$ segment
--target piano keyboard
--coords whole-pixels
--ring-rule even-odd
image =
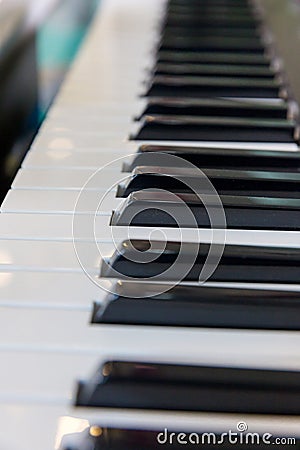
[[[167,430],[219,434],[233,430],[300,439],[299,373],[300,369],[300,327],[298,313],[300,239],[299,228],[299,133],[296,105],[264,27],[260,8],[245,0],[179,0],[142,2],[138,0],[103,0],[80,51],[2,205],[0,219],[1,307],[0,444],[4,450],[68,450],[157,448],[157,433]],[[204,286],[199,286],[200,273],[205,265],[202,252],[213,242],[216,261]],[[216,212],[218,229],[211,228],[200,199]],[[167,212],[180,215],[179,228]],[[199,186],[206,186],[199,198]],[[137,249],[142,259],[135,261]],[[193,216],[182,215],[182,208]]]

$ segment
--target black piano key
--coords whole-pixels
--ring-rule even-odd
[[[170,18],[182,16],[192,16],[197,18],[213,16],[219,17],[232,18],[230,17],[247,19],[248,22],[252,21],[258,24],[261,20],[261,15],[258,9],[251,6],[253,5],[245,4],[226,4],[222,3],[216,4],[207,2],[195,3],[191,3],[186,3],[176,4],[168,3],[166,10],[166,17]]]
[[[219,9],[212,10],[206,9],[185,11],[179,10],[168,11],[164,24],[173,26],[180,25],[184,25],[187,29],[190,25],[193,28],[203,25],[207,26],[212,25],[212,29],[219,24],[220,26],[224,26],[228,28],[232,26],[239,28],[243,26],[251,32],[251,31],[256,29],[260,20],[258,17],[254,18],[246,11],[235,11],[229,12]]]
[[[237,0],[201,0],[201,4],[198,0],[188,0],[188,4],[191,6],[195,6],[194,5],[198,6],[199,4],[204,5],[209,5],[213,7],[218,6],[224,6],[229,7],[236,6],[238,3],[238,6],[242,6],[249,7],[249,1],[247,0],[239,0],[237,4]],[[170,0],[168,4],[172,6],[175,5],[185,5],[187,4],[186,0]]]
[[[180,25],[174,26],[170,26],[166,25],[163,29],[163,36],[166,37],[179,36],[194,37],[199,38],[203,36],[213,36],[236,37],[259,37],[259,32],[256,30],[249,30],[242,27],[240,28],[231,28],[219,26],[220,27],[211,29],[213,27],[203,25],[201,28],[197,27],[187,27]]]
[[[200,168],[214,168],[243,170],[247,169],[259,171],[300,172],[300,153],[288,151],[249,150],[245,149],[241,150],[237,149],[213,148],[166,146],[145,144],[140,146],[136,155],[132,161],[124,164],[123,170],[130,173],[135,167],[142,166],[153,166],[157,161],[157,153],[160,157],[165,154],[177,157],[178,158],[168,158],[168,166],[181,167],[181,160],[189,162]]]
[[[156,75],[203,76],[208,76],[212,77],[219,76],[226,77],[224,76],[252,78],[252,77],[259,78],[273,79],[276,73],[268,67],[251,65],[237,65],[215,64],[193,64],[167,63],[159,62],[155,68],[154,73]]]
[[[178,227],[175,217],[179,220],[180,228],[210,228],[211,225],[207,211],[204,205],[197,195],[176,193],[172,194],[146,190],[131,193],[124,201],[120,209],[113,212],[111,224],[118,226],[167,227]],[[292,198],[258,197],[220,195],[225,212],[228,229],[271,230],[283,230],[300,231],[300,200]],[[210,195],[203,194],[207,206],[214,207],[210,203]],[[186,210],[190,210],[191,216],[186,214]],[[174,200],[177,195],[178,201]]]
[[[153,80],[145,96],[168,97],[192,97],[192,98],[213,96],[214,97],[238,97],[261,98],[277,98],[282,96],[284,92],[279,82],[272,80],[257,78],[221,77],[208,77],[202,76],[196,77],[156,75]]]
[[[186,411],[198,411],[242,413],[296,415],[300,413],[300,392],[299,373],[290,371],[262,370],[239,368],[192,366],[138,362],[111,361],[106,363],[91,380],[79,383],[76,406],[93,407],[126,408]]]
[[[194,11],[198,12],[199,10],[206,11],[218,11],[227,13],[231,11],[233,12],[239,10],[243,12],[247,12],[249,17],[253,17],[257,18],[257,9],[255,10],[251,4],[250,6],[248,1],[242,2],[239,1],[238,4],[236,1],[232,3],[228,2],[211,2],[202,0],[201,3],[197,2],[168,2],[167,8],[166,12],[180,12],[184,10],[187,11]]]
[[[300,199],[300,192],[298,188],[300,181],[300,173],[276,172],[252,171],[241,170],[207,169],[202,167],[202,172],[206,175],[220,195],[238,195],[268,197],[296,198]],[[197,169],[189,168],[172,168],[168,167],[168,157],[164,158],[165,155],[161,155],[160,166],[141,166],[136,168],[130,177],[129,177],[118,187],[117,196],[122,197],[126,197],[132,193],[138,191],[145,189],[163,189],[169,192],[192,193],[192,187],[197,185],[199,192],[209,194],[205,185],[201,187],[200,174]],[[165,160],[167,165],[162,166]]]
[[[159,277],[160,281],[198,281],[209,250],[209,244],[201,244],[200,249],[198,244],[168,242],[162,253],[161,243],[152,242],[151,250],[149,250],[149,241],[134,240],[129,243],[125,240],[112,257],[107,261],[103,259],[101,267],[101,276],[120,279],[124,276],[138,278],[147,281],[152,277]],[[296,248],[264,247],[258,246],[226,245],[219,264],[211,276],[209,281],[228,282],[279,283],[298,284],[300,275],[300,250]],[[136,251],[131,250],[131,246],[138,250],[145,253],[145,261],[141,264],[142,256],[139,252],[140,261],[137,261]],[[190,261],[192,266],[188,273],[184,276],[188,269],[186,266]],[[179,251],[183,257],[178,261]],[[144,262],[150,258],[151,263]],[[195,254],[197,258],[193,264]],[[172,267],[172,271],[165,272]]]
[[[234,99],[201,98],[197,99],[187,98],[175,98],[153,97],[149,97],[145,108],[139,119],[146,115],[154,115],[199,116],[228,117],[262,119],[285,119],[292,115],[292,111],[290,111],[289,106],[285,103],[260,103],[234,100]]]
[[[166,12],[168,16],[177,15],[200,15],[201,13],[206,15],[214,14],[217,16],[221,15],[226,16],[240,17],[240,16],[249,18],[250,17],[254,18],[254,16],[256,20],[260,20],[258,16],[250,6],[251,5],[227,5],[208,3],[192,4],[187,2],[186,4],[172,4],[170,3],[167,5]]]
[[[143,290],[145,297],[140,298],[141,286],[131,283],[119,283],[117,295],[108,294],[105,304],[94,303],[92,323],[97,324],[109,324],[155,326],[196,327],[230,328],[245,329],[300,330],[300,295],[296,292],[249,289],[238,289],[214,287],[178,285],[163,293],[158,292],[159,287],[167,290],[167,286],[153,283],[143,283]]]
[[[183,384],[190,383],[194,384],[205,383],[218,384],[223,382],[225,378],[229,375],[233,384],[244,385],[248,385],[248,375],[252,375],[250,384],[254,387],[260,386],[262,388],[271,387],[298,389],[300,386],[300,380],[297,371],[262,370],[233,368],[220,366],[207,366],[143,362],[131,361],[106,361],[99,369],[91,380],[102,383],[106,383],[114,381],[126,381],[139,382],[137,381],[164,382],[169,383],[173,382]],[[268,373],[271,377],[265,377]],[[289,382],[287,387],[287,380]]]
[[[213,37],[207,37],[193,38],[176,36],[178,37],[163,38],[159,48],[162,50],[192,51],[198,52],[217,51],[250,53],[263,54],[265,50],[263,46],[257,38],[251,38]]]
[[[261,120],[249,118],[198,116],[193,116],[159,115],[153,114],[142,118],[139,130],[136,135],[131,136],[133,140],[184,141],[221,141],[244,142],[261,142],[294,143],[298,138],[298,129],[295,121],[291,120],[278,119],[268,120]]]
[[[229,7],[234,6],[238,4],[240,6],[249,6],[249,1],[247,0],[201,0],[201,4],[199,0],[188,0],[188,2],[185,0],[170,0],[168,5],[184,5],[188,3],[190,6],[202,4],[203,5],[219,6],[220,5]]]
[[[166,18],[165,26],[174,26],[183,25],[187,27],[191,26],[192,27],[211,26],[212,28],[221,26],[222,27],[234,28],[238,28],[242,27],[249,30],[254,30],[257,28],[257,24],[255,20],[251,17],[243,16],[237,16],[233,17],[229,15],[225,16],[221,15],[208,14],[202,15],[187,16],[180,14],[172,14]]]
[[[248,14],[253,10],[250,4],[244,3],[240,3],[238,2],[230,4],[226,3],[226,4],[211,2],[192,2],[188,1],[184,3],[185,2],[178,3],[168,2],[167,9],[168,13],[175,11],[199,11],[205,10],[214,11],[218,11],[226,13],[229,12],[235,13],[236,12],[244,12]]]
[[[269,66],[270,62],[269,58],[265,55],[257,54],[247,54],[228,52],[203,52],[199,53],[195,52],[183,52],[171,50],[167,51],[162,51],[162,50],[158,52],[157,58],[157,62],[185,63],[196,64],[202,63],[203,64],[207,63],[218,64],[243,65],[250,65]]]

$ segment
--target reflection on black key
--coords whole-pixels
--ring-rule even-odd
[[[197,141],[220,141],[243,142],[263,142],[294,143],[298,136],[298,129],[294,120],[275,119],[271,120],[263,119],[259,120],[250,118],[195,116],[158,115],[154,114],[142,118],[139,130],[132,138],[136,140]]]
[[[170,364],[159,364],[139,362],[110,361],[103,365],[91,380],[80,384],[76,401],[77,406],[93,407],[130,408],[163,410],[224,412],[268,414],[285,414],[294,415],[300,413],[300,391],[299,372],[269,370],[239,369],[220,367],[189,366]]]
[[[213,183],[214,187],[220,195],[238,195],[267,197],[300,198],[300,173],[251,171],[212,169],[202,168],[202,171],[209,179]],[[132,193],[138,191],[145,189],[163,189],[169,192],[192,193],[195,186],[203,194],[209,194],[207,186],[201,185],[201,178],[202,174],[199,170],[191,168],[174,168],[168,167],[168,158],[161,155],[160,166],[142,166],[135,168],[132,174],[118,188],[117,196],[126,197]],[[166,165],[162,166],[165,159]]]
[[[135,240],[130,242],[124,241],[110,260],[102,262],[101,271],[101,276],[120,279],[123,275],[146,280],[154,276],[166,281],[173,280],[198,281],[209,250],[209,244],[183,243],[168,242],[163,253],[161,243],[152,242],[152,247],[149,251],[149,241]],[[216,281],[266,283],[287,283],[298,284],[300,277],[300,249],[294,248],[230,245],[226,245],[221,261],[210,278],[211,281]],[[145,258],[152,261],[142,263],[136,260],[137,254],[135,249],[141,252],[145,252]],[[183,279],[183,275],[189,262],[192,267]],[[192,261],[196,251],[198,255],[194,264]],[[181,252],[182,258],[178,261],[179,252]],[[172,266],[172,271],[165,272]],[[138,257],[142,258],[141,253]]]
[[[280,84],[272,80],[256,78],[220,77],[206,77],[202,76],[196,77],[172,76],[157,75],[153,79],[152,83],[146,94],[148,96],[192,97],[192,98],[213,96],[218,97],[238,97],[261,98],[276,98],[282,96]]]
[[[242,149],[244,150],[225,148],[215,148],[167,146],[153,145],[144,144],[140,146],[138,152],[132,161],[125,164],[123,170],[130,173],[135,167],[142,166],[152,166],[157,163],[157,153],[160,159],[164,154],[178,157],[176,158],[168,158],[168,166],[181,167],[181,160],[189,162],[200,168],[210,168],[233,169],[243,170],[248,169],[259,171],[300,172],[300,152],[281,151],[253,150]]]
[[[120,208],[113,213],[111,225],[122,226],[169,227],[194,228],[210,228],[211,226],[206,207],[215,208],[212,197],[206,194],[202,195],[203,203],[205,200],[205,206],[196,194],[165,193],[146,190],[131,193],[124,201]],[[232,229],[246,229],[283,230],[300,231],[300,200],[292,198],[258,197],[221,195],[220,197],[226,214],[227,228]],[[186,214],[188,210],[192,216]],[[179,219],[179,225],[175,219]]]
[[[145,296],[141,298],[141,284],[118,282],[118,295],[108,294],[104,304],[95,303],[92,320],[94,324],[108,324],[158,326],[193,327],[233,328],[244,329],[261,329],[300,330],[300,293],[296,292],[249,289],[238,289],[219,287],[211,287],[192,285],[178,285],[169,290],[167,285],[152,283],[143,283],[142,290]]]

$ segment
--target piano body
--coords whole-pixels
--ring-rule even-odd
[[[216,437],[229,430],[300,439],[299,375],[300,363],[298,252],[300,248],[297,187],[298,163],[297,86],[292,84],[294,97],[286,87],[283,69],[262,19],[260,6],[245,0],[194,0],[178,1],[102,0],[82,47],[1,206],[0,225],[0,337],[0,449],[9,450],[85,450],[105,448],[155,448],[159,445],[150,432],[215,433]],[[208,210],[212,196],[223,201],[228,228],[212,229],[206,226],[204,214],[190,187],[200,173],[206,186],[207,176],[221,193],[206,192]],[[189,263],[196,248],[212,243],[219,250],[229,249],[213,277],[199,284],[198,275],[180,272]],[[157,219],[156,203],[170,211],[168,206],[196,211],[196,225],[177,227],[165,217]],[[177,256],[178,242],[183,244],[186,260],[173,277],[160,278],[146,269],[158,259],[166,270]],[[272,12],[270,23],[279,22],[281,7],[299,24],[300,12],[298,2],[262,1]],[[132,240],[140,253],[153,257],[147,265],[126,260]],[[184,395],[196,376],[202,378],[202,396],[189,397]],[[154,396],[130,395],[130,383],[149,387]],[[204,315],[196,308],[202,292],[207,301]],[[153,311],[151,303],[153,292],[160,296],[160,306]],[[290,55],[283,39],[278,46],[285,60]],[[101,381],[113,390],[105,403]],[[180,388],[167,398],[168,380]],[[242,390],[232,393],[232,402],[223,400],[236,385]],[[99,405],[92,395],[96,386],[100,388]],[[126,212],[137,220],[134,226],[127,222]],[[189,314],[188,307],[195,308],[195,323]],[[213,391],[206,399],[205,384]],[[113,389],[121,379],[121,392]],[[181,405],[175,406],[182,388]],[[144,182],[148,192],[140,192]],[[164,305],[168,299],[172,313]],[[122,268],[116,278],[115,267]],[[174,297],[167,296],[171,286]],[[282,439],[280,449],[288,444]]]

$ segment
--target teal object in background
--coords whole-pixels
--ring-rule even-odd
[[[17,21],[12,30],[18,38],[24,39],[25,45],[11,45],[9,57],[5,63],[6,69],[2,71],[2,83],[0,117],[0,123],[2,132],[0,141],[1,153],[0,177],[1,181],[0,192],[0,204],[10,187],[13,179],[40,126],[43,121],[52,102],[84,38],[99,2],[99,0],[49,0],[50,14],[46,8],[45,13],[35,16],[35,7],[46,0],[31,0],[23,3],[30,5],[32,10],[28,9],[28,17],[32,23],[32,34],[27,35],[19,32],[22,28]],[[27,13],[27,8],[20,16],[22,25]],[[7,0],[6,5],[15,5],[11,0]],[[7,21],[8,15],[1,19]],[[7,73],[11,75],[6,80]],[[2,51],[2,65],[4,54]],[[24,32],[28,29],[24,26]]]
[[[75,57],[77,52],[89,26],[99,2],[99,0],[64,0],[59,3],[51,14],[38,30],[37,39],[37,55],[39,75],[40,109],[40,121],[42,121],[63,79],[68,68]]]

